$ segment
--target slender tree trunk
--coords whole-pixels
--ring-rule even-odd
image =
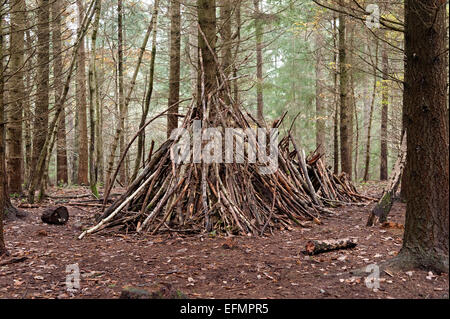
[[[61,18],[62,10],[61,1],[54,1],[51,6],[52,14],[52,32],[53,54],[54,85],[55,95],[55,104],[61,99],[63,84],[63,65],[61,31]],[[57,134],[57,177],[57,183],[68,184],[68,179],[67,152],[65,117],[65,111],[63,107],[60,117]]]
[[[373,81],[374,81],[373,85],[372,98],[371,98],[369,114],[368,121],[367,136],[365,156],[365,166],[363,180],[366,181],[369,179],[370,160],[371,138],[371,133],[373,118],[373,113],[375,100],[376,96],[377,80],[378,57],[378,40],[376,40],[375,47],[375,62],[373,67],[374,77]]]
[[[40,154],[44,146],[46,138],[49,133],[48,128],[48,124],[49,87],[49,8],[49,0],[40,0],[38,10],[37,43],[37,86],[35,116],[33,132],[33,154],[31,167],[33,168],[37,167]],[[35,185],[38,185],[43,176],[43,169],[40,173],[32,169],[31,179],[33,185],[33,178]],[[31,186],[30,192],[34,192]]]
[[[346,19],[345,14],[341,13],[339,15],[339,61],[340,83],[340,126],[341,154],[341,170],[347,174],[350,179],[352,178],[352,108],[349,102],[349,74],[347,58],[346,39]]]
[[[104,182],[104,168],[103,145],[103,104],[102,100],[100,96],[99,77],[99,73],[96,67],[94,76],[95,80],[95,90],[96,110],[96,114],[97,114],[95,127],[96,129],[96,139],[97,143],[95,145],[96,160],[97,170],[97,182],[102,183]],[[103,75],[103,49],[102,52],[102,57],[101,70],[102,70],[101,74]],[[101,46],[104,48],[104,45]]]
[[[86,78],[86,65],[85,43],[83,39],[80,45],[78,52],[77,69],[77,89],[76,98],[79,130],[78,169],[78,183],[81,185],[89,185],[88,176],[88,143],[87,120],[87,115]],[[83,0],[77,0],[76,2],[78,10],[78,22],[79,32],[81,32],[81,26],[83,19],[84,7]]]
[[[233,81],[233,90],[235,106],[240,104],[239,99],[239,88],[237,76],[238,76],[238,69],[237,60],[239,56],[239,52],[241,41],[241,0],[235,0],[235,14],[234,12],[235,18],[235,33],[232,38],[236,39],[235,44],[234,60],[233,69],[233,77],[235,78]]]
[[[323,94],[324,83],[323,80],[323,56],[322,52],[323,42],[323,35],[321,34],[321,30],[316,30],[315,39],[315,51],[316,55],[315,64],[315,81],[316,119],[316,147],[319,153],[325,155],[324,158],[326,161],[325,128],[326,130],[325,123],[325,108]]]
[[[8,124],[6,128],[6,146],[8,150],[7,163],[7,174],[9,190],[12,193],[22,193],[22,187],[23,177],[22,173],[23,163],[22,138],[22,122],[24,105],[26,102],[27,97],[25,93],[24,80],[24,73],[23,69],[24,65],[25,35],[24,31],[26,26],[25,5],[25,0],[10,1],[11,17],[10,55],[11,53],[10,70],[11,75],[8,85],[10,91],[9,96],[11,102],[11,106],[7,112],[8,120]]]
[[[153,11],[151,23],[152,27],[152,45],[150,65],[148,88],[146,94],[145,98],[143,112],[139,126],[140,130],[145,124],[148,113],[150,108],[150,104],[153,90],[156,50],[157,24],[159,1],[160,0],[156,0]],[[137,154],[135,162],[134,169],[130,182],[134,181],[138,173],[141,163],[141,159],[144,154],[144,132],[138,136],[138,147]]]
[[[181,21],[180,10],[180,0],[170,0],[170,17],[171,21],[170,34],[170,53],[169,76],[169,90],[168,107],[172,106],[168,112],[167,117],[167,138],[169,138],[173,130],[178,127],[178,116],[176,115],[178,112],[178,106],[180,86],[180,30]]]
[[[101,1],[98,0],[95,5],[95,18],[93,24],[91,43],[91,51],[89,65],[89,71],[88,75],[89,81],[89,111],[90,131],[89,154],[89,180],[90,188],[93,194],[98,198],[97,181],[97,173],[98,171],[95,159],[95,146],[96,130],[95,109],[98,109],[98,95],[96,92],[96,42],[98,30],[101,11]],[[94,106],[94,100],[96,106]]]
[[[255,16],[255,21],[256,43],[256,60],[257,64],[256,68],[257,82],[256,89],[257,87],[257,118],[260,123],[264,123],[264,112],[263,89],[263,60],[262,55],[263,27],[262,22],[260,16],[260,0],[253,0]]]
[[[381,119],[380,138],[380,180],[387,180],[388,176],[388,160],[387,137],[388,111],[389,98],[388,77],[389,70],[388,67],[388,61],[387,44],[383,42],[383,51],[382,56],[383,72],[382,95]]]
[[[3,34],[4,33],[0,32],[0,256],[1,256],[7,253],[4,239],[3,228],[3,221],[6,214],[6,202],[9,198],[7,193],[6,167],[5,156],[5,142],[4,138],[5,134],[4,91],[4,69],[3,58],[4,54],[3,49]],[[3,25],[4,15],[0,12],[0,30],[3,30]]]
[[[334,157],[333,155],[334,162],[333,166],[334,170],[334,174],[338,175],[339,171],[339,104],[338,81],[338,53],[337,55],[338,47],[338,40],[337,21],[337,17],[333,14],[333,46],[334,50],[333,57],[334,66],[333,73],[333,87],[334,109],[333,137],[333,149]]]
[[[226,77],[229,78],[233,71],[231,67],[232,53],[232,33],[232,0],[221,0],[220,7],[220,33],[222,42],[221,45],[221,67]],[[222,97],[224,101],[227,105],[231,105],[231,101],[228,94],[223,94]],[[229,93],[233,93],[230,90]]]
[[[403,269],[408,268],[423,267],[431,270],[448,272],[449,268],[449,143],[446,102],[447,98],[447,85],[445,52],[448,48],[446,41],[446,3],[439,0],[425,2],[416,0],[406,0],[405,5],[405,67],[404,106],[407,137],[407,156],[406,165],[408,185],[405,230],[402,249],[397,257],[390,262],[391,266],[398,266]]]
[[[39,154],[39,156],[35,170],[38,177],[42,176],[46,166],[46,161],[49,148],[51,141],[53,138],[53,134],[56,134],[55,126],[57,128],[57,124],[70,87],[70,83],[71,77],[74,67],[77,55],[74,54],[71,60],[70,65],[61,98],[55,106],[56,111],[53,118],[51,122],[48,130],[51,134],[46,135],[43,146]],[[74,46],[75,53],[76,53],[80,46],[83,40],[90,23],[92,19],[93,13],[92,7],[96,0],[92,0],[88,12],[92,12],[86,16],[82,24],[81,31],[78,36]],[[34,201],[34,192],[39,183],[40,178],[33,178],[29,188],[28,201],[32,204]],[[48,20],[47,22],[47,30],[48,28]]]
[[[205,96],[209,95],[208,94],[216,84],[216,67],[213,53],[211,53],[205,40],[199,31],[198,38],[199,55],[197,87],[197,111],[196,115],[201,120],[203,116],[202,103],[202,83],[201,64],[203,64],[204,76]],[[213,52],[215,52],[216,44],[216,0],[197,0],[198,23],[200,28],[204,34],[209,45]],[[208,105],[205,106],[208,110]]]

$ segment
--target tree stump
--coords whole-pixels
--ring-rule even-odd
[[[46,209],[42,214],[41,219],[44,223],[58,225],[62,225],[66,224],[69,218],[69,215],[68,210],[65,206],[61,206],[59,207]]]

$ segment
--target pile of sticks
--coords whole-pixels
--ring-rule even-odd
[[[109,206],[97,220],[97,224],[80,235],[80,239],[87,235],[107,228],[116,227],[129,231],[156,233],[160,231],[195,232],[213,231],[229,234],[264,235],[265,231],[272,231],[276,228],[290,228],[295,225],[304,226],[307,220],[320,224],[321,215],[332,213],[326,207],[333,206],[338,204],[366,200],[344,176],[334,176],[322,163],[320,154],[315,153],[307,159],[304,153],[300,151],[290,133],[278,143],[277,168],[272,174],[261,174],[261,163],[246,161],[238,163],[196,163],[190,162],[177,164],[172,160],[173,148],[178,140],[167,140],[149,158],[142,172],[128,188],[126,192]],[[193,99],[181,127],[191,132],[195,120],[201,120],[202,127],[235,128],[249,131],[257,127],[269,129],[265,123],[260,123],[233,100],[229,82],[231,82],[218,67],[217,86],[207,94],[203,84],[199,103]],[[273,124],[271,128],[279,128],[286,114]],[[109,188],[104,196],[105,204],[108,199]],[[247,147],[249,140],[243,140]]]
[[[326,207],[335,206],[344,203],[365,201],[371,199],[360,195],[345,175],[335,176],[324,165],[320,154],[314,153],[308,158],[298,150],[293,138],[290,134],[279,142],[278,169],[272,174],[261,174],[257,163],[197,163],[175,164],[171,159],[170,152],[176,140],[167,140],[152,154],[143,171],[129,187],[125,193],[106,209],[98,220],[98,224],[81,234],[80,239],[86,235],[106,228],[117,227],[130,231],[155,233],[159,231],[200,232],[214,230],[221,233],[263,235],[266,230],[272,231],[276,228],[290,228],[295,225],[305,226],[305,221],[313,221],[320,225],[321,214],[331,213]],[[236,121],[227,121],[237,127],[250,128],[248,120],[251,116],[246,116],[237,109],[230,109],[216,100],[217,105],[222,105],[227,112],[215,113],[224,121],[227,115]],[[188,127],[192,123],[191,110],[185,119],[183,127]]]

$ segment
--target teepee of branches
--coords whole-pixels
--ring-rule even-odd
[[[345,175],[335,176],[326,168],[321,159],[322,155],[315,152],[308,158],[298,148],[290,132],[276,144],[277,152],[276,159],[277,169],[270,173],[264,172],[261,163],[249,161],[219,162],[206,163],[203,157],[201,162],[194,163],[190,155],[188,162],[175,163],[173,156],[181,136],[166,141],[149,158],[142,172],[128,188],[126,192],[109,206],[98,220],[96,225],[83,232],[78,238],[108,228],[120,228],[129,231],[156,233],[160,231],[196,232],[213,231],[229,234],[244,234],[261,235],[276,228],[290,228],[294,226],[305,226],[306,220],[321,224],[321,215],[332,213],[327,207],[343,203],[363,201],[369,199],[359,194]],[[207,126],[221,129],[232,128],[248,132],[257,132],[256,127],[268,129],[233,100],[229,84],[231,80],[225,76],[217,65],[216,87],[206,94],[203,73],[201,77],[202,93],[198,101],[192,101],[181,127],[192,134],[195,121],[201,121],[203,131]],[[236,142],[245,145],[246,155],[249,156],[249,147],[262,147],[257,143],[251,143],[255,136],[244,136],[240,139],[236,138]],[[271,127],[277,129],[283,121],[284,116]],[[278,139],[271,133],[267,133],[266,139]],[[232,150],[234,158],[238,157],[237,148]],[[105,204],[109,195],[110,187],[105,194]],[[200,71],[204,73],[202,62]]]

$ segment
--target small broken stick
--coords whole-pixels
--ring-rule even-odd
[[[309,255],[314,255],[334,250],[354,248],[357,244],[356,241],[358,240],[351,238],[343,238],[345,239],[329,240],[321,240],[323,241],[316,240],[312,240],[308,241],[305,247],[305,252]]]
[[[0,261],[0,266],[3,266],[11,264],[18,263],[24,261],[28,259],[28,257],[24,256],[19,256],[21,257],[15,257],[9,258],[9,259],[4,261]]]

